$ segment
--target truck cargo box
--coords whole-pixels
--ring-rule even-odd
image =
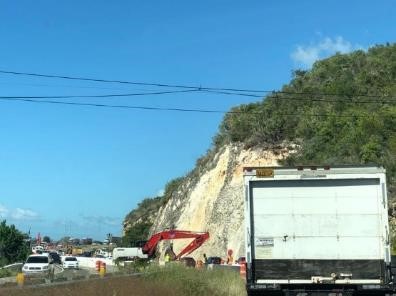
[[[260,291],[271,293],[284,291],[305,290],[325,291],[343,290],[366,295],[370,292],[385,292],[391,289],[389,228],[388,221],[385,169],[377,167],[298,167],[294,168],[260,167],[258,168],[244,168],[247,278],[247,287],[249,292]]]

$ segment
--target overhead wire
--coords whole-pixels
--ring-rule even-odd
[[[172,91],[154,92],[136,93],[116,94],[94,95],[60,95],[40,96],[0,96],[0,99],[59,99],[82,98],[103,98],[126,97],[140,96],[155,95],[159,95],[180,93],[197,92],[207,92],[216,94],[231,95],[240,95],[245,96],[242,94],[235,94],[222,92],[212,91],[186,90],[181,90],[179,91]],[[334,100],[315,98],[309,98],[287,97],[282,97],[276,96],[271,98],[279,100],[303,101],[318,102],[326,102],[331,103],[336,102],[358,104],[377,104],[396,103],[396,101],[385,100],[371,101],[348,101],[340,99],[332,99]],[[256,97],[263,98],[260,96],[254,96]]]
[[[136,93],[116,94],[94,95],[65,95],[57,96],[59,95],[49,96],[0,96],[1,99],[58,99],[79,98],[101,98],[122,97],[142,96],[153,95],[158,95],[171,94],[180,93],[195,92],[198,90],[178,90],[176,91],[170,91],[152,92]]]
[[[379,98],[379,100],[373,101],[361,101],[363,100],[354,101],[350,98],[347,100],[338,98],[334,99],[330,99],[318,98],[318,96],[335,96],[335,94],[307,93],[297,92],[271,91],[263,90],[265,91],[230,88],[220,88],[180,85],[176,85],[157,83],[148,83],[114,80],[110,80],[90,78],[66,76],[32,73],[9,71],[0,70],[0,73],[6,74],[23,75],[50,78],[54,78],[100,82],[112,83],[135,84],[148,86],[182,88],[182,90],[178,90],[150,92],[136,93],[116,94],[94,95],[82,95],[28,96],[0,96],[0,100],[31,102],[35,103],[59,104],[66,105],[115,108],[133,109],[170,111],[212,113],[246,114],[246,111],[237,111],[233,110],[229,111],[205,109],[175,108],[128,105],[124,105],[80,102],[72,102],[49,100],[50,99],[88,98],[101,98],[124,97],[172,94],[179,93],[198,92],[202,92],[225,95],[240,96],[259,98],[264,98],[264,96],[259,94],[249,93],[247,92],[257,92],[273,93],[265,98],[272,98],[282,100],[309,101],[316,102],[342,102],[360,104],[374,104],[396,103],[388,97],[387,101],[384,96],[357,95],[359,96],[375,98]],[[305,114],[303,115],[325,117],[325,116],[352,117],[360,117],[357,115],[328,114]],[[283,116],[297,116],[302,114],[277,114]],[[316,96],[312,98],[298,97],[298,95],[303,95]],[[248,112],[252,114],[263,114],[263,112]]]
[[[0,85],[15,86],[13,85],[20,86],[38,87],[59,88],[67,88],[88,89],[92,89],[120,91],[127,91],[125,90],[132,91],[150,91],[154,92],[159,90],[154,88],[148,89],[143,87],[137,88],[128,88],[128,89],[120,87],[106,87],[82,85],[64,84],[52,84],[34,83],[8,82],[4,82],[0,80]]]
[[[154,92],[132,93],[115,94],[93,95],[59,95],[37,96],[0,96],[0,98],[5,99],[59,99],[82,98],[102,98],[125,97],[142,96],[155,95],[174,94],[181,93],[198,92],[202,92],[225,95],[232,95],[245,96],[259,98],[265,98],[259,95],[256,95],[240,93],[236,93],[221,91],[214,91],[206,90],[193,89],[189,90],[184,90],[162,91]],[[288,96],[290,97],[280,96],[276,94],[272,96],[265,99],[272,98],[282,100],[306,101],[317,102],[338,102],[360,104],[375,104],[396,103],[396,100],[384,100],[382,99],[374,101],[364,101],[360,100],[356,101],[340,99],[307,98],[296,97]]]
[[[58,104],[63,105],[79,106],[100,107],[110,108],[131,109],[151,110],[166,111],[173,111],[188,112],[211,113],[227,113],[227,111],[217,110],[198,109],[180,108],[156,107],[148,106],[126,105],[121,105],[105,104],[97,103],[75,102],[60,101],[48,100],[40,100],[29,98],[10,98],[0,97],[0,100],[14,101],[18,101],[36,103]]]
[[[264,115],[269,115],[264,112],[250,111],[238,111],[234,110],[228,111],[223,110],[207,109],[182,108],[162,107],[143,106],[135,105],[122,105],[106,104],[96,103],[74,102],[61,101],[47,100],[40,100],[28,98],[10,98],[0,97],[0,100],[14,101],[18,101],[34,103],[59,104],[58,105],[82,106],[125,109],[147,110],[160,111],[192,112],[197,113],[209,113],[232,114],[241,114]],[[365,118],[371,115],[357,115],[335,114],[317,114],[295,113],[277,113],[277,116],[298,116],[321,117],[335,117],[358,118]],[[392,113],[390,116],[394,116]]]
[[[94,78],[73,76],[59,75],[46,74],[26,72],[0,70],[0,74],[6,74],[24,76],[47,78],[64,79],[69,80],[88,81],[92,82],[109,83],[129,84],[133,85],[162,87],[173,88],[191,89],[200,90],[206,90],[232,92],[259,93],[266,94],[271,93],[299,95],[310,95],[333,96],[351,97],[353,96],[374,98],[377,97],[389,98],[394,96],[384,95],[372,95],[367,93],[363,94],[356,94],[334,93],[312,92],[296,92],[286,91],[264,90],[251,89],[235,88],[229,88],[211,87],[175,84],[159,83],[152,83],[132,81],[120,80],[115,80]]]

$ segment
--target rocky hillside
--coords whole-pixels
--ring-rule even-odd
[[[243,149],[243,145],[225,145],[214,157],[213,162],[197,179],[187,177],[184,183],[164,207],[160,209],[152,229],[155,232],[174,226],[178,229],[197,231],[208,231],[211,239],[202,247],[193,254],[196,258],[205,253],[209,256],[220,256],[225,257],[227,249],[231,249],[240,257],[244,252],[243,227],[244,223],[243,190],[243,166],[250,166],[264,165],[273,166],[278,165],[278,161],[285,159],[289,152],[287,149],[275,148],[268,150],[258,148],[250,149]],[[174,240],[174,246],[176,251],[187,243]]]
[[[204,251],[209,255],[219,255],[224,257],[227,249],[231,248],[239,255],[243,253],[243,204],[242,167],[251,165],[344,164],[361,164],[374,163],[384,166],[387,170],[389,197],[392,205],[395,199],[396,171],[396,45],[375,46],[366,52],[360,51],[344,55],[338,54],[328,59],[315,63],[311,71],[295,71],[293,79],[279,91],[269,95],[260,102],[235,107],[225,117],[214,140],[213,146],[207,155],[197,161],[197,166],[185,177],[176,179],[167,185],[164,196],[146,202],[146,207],[139,207],[130,213],[125,220],[125,243],[135,240],[139,233],[147,234],[173,227],[186,230],[209,231],[212,238],[193,255],[198,258]],[[176,240],[174,245],[177,252],[180,245]],[[136,212],[140,213],[137,220]]]
[[[145,200],[146,205],[148,202],[158,207],[156,211],[147,210],[143,215],[147,221],[152,221],[149,233],[153,233],[172,228],[195,231],[208,231],[211,239],[201,248],[194,252],[193,257],[200,258],[204,252],[209,256],[220,256],[225,257],[228,249],[234,250],[236,256],[243,256],[244,250],[243,225],[244,221],[243,192],[243,167],[263,165],[268,166],[278,166],[280,160],[284,160],[293,150],[293,145],[285,145],[265,149],[257,147],[246,149],[242,144],[231,144],[222,147],[219,151],[215,153],[187,176],[183,180],[170,194],[165,202],[160,205],[155,203],[160,199]],[[136,208],[125,220],[124,228],[129,235],[137,229],[142,229],[142,216],[137,215]],[[174,240],[174,248],[176,252],[188,243],[188,240]],[[141,203],[138,209],[142,210],[145,206]],[[167,245],[166,241],[163,245]]]

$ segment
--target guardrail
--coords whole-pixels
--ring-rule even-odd
[[[0,268],[1,269],[5,269],[12,268],[20,266],[21,266],[25,263],[15,263],[1,267]]]

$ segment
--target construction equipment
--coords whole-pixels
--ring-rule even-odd
[[[83,249],[79,247],[72,247],[72,255],[76,256],[77,255],[81,255],[83,253]]]
[[[205,241],[209,239],[209,232],[196,232],[180,230],[167,230],[169,231],[164,231],[154,234],[145,244],[142,249],[143,253],[148,255],[149,258],[154,257],[157,246],[160,241],[165,240],[184,239],[193,238],[193,241],[188,244],[185,248],[180,251],[177,255],[173,253],[172,247],[167,250],[173,260],[177,260],[181,258],[181,256],[191,253],[202,245]]]
[[[178,260],[184,255],[191,253],[202,245],[209,237],[209,232],[198,232],[179,230],[166,230],[152,235],[148,241],[144,243],[143,247],[139,248],[136,247],[132,248],[115,248],[113,251],[113,260],[130,257],[132,258],[151,259],[155,257],[157,247],[160,241],[165,240],[183,239],[187,239],[192,238],[193,240],[183,249],[176,255],[173,251],[172,245],[165,251],[165,255],[168,255],[170,260]]]

